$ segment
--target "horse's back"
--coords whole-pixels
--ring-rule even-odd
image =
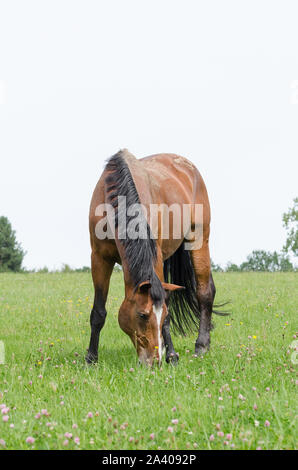
[[[199,227],[202,222],[201,218],[200,211],[195,210],[195,205],[201,205],[203,208],[203,243],[208,243],[210,219],[210,208],[207,190],[202,177],[194,164],[184,157],[174,154],[157,154],[139,160],[149,176],[149,181],[152,204],[164,205],[168,207],[167,211],[162,211],[162,220],[158,222],[159,244],[162,250],[164,259],[166,259],[176,251],[184,238],[182,234],[181,239],[174,237],[174,228],[173,221],[168,218],[169,209],[172,205],[176,205],[180,206],[180,214],[181,234],[184,229],[184,217],[185,205],[191,207],[191,217],[189,229]],[[165,238],[161,236],[162,231],[161,226],[165,227],[169,225],[169,238]],[[138,176],[134,174],[134,178],[138,181]],[[179,224],[174,226],[179,228]]]
[[[164,153],[166,154],[158,154],[143,158],[139,160],[142,164],[150,176],[149,180],[156,198],[165,203],[171,204],[175,202],[183,204],[192,203],[203,204],[209,212],[209,202],[206,187],[202,177],[200,173],[194,164],[186,158],[176,154]]]
[[[137,190],[139,197],[141,203],[149,209],[150,204],[165,204],[170,207],[173,204],[203,204],[204,210],[204,227],[208,230],[210,218],[210,211],[207,191],[203,179],[195,165],[186,158],[176,154],[169,153],[157,154],[139,159],[136,158],[126,150],[120,152],[128,166]],[[111,251],[116,254],[117,250],[113,240],[97,240],[95,233],[95,227],[102,216],[96,215],[96,208],[101,204],[108,203],[105,182],[108,174],[106,168],[100,178],[94,190],[90,206],[89,221],[89,225],[92,248],[103,250],[107,253]]]

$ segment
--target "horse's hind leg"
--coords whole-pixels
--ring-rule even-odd
[[[210,259],[208,245],[203,246],[200,250],[191,251],[191,257],[196,279],[197,293],[200,310],[200,320],[199,333],[195,345],[195,353],[199,355],[203,354],[208,351],[210,344],[211,317],[212,315],[213,303],[215,295],[215,288],[210,267]]]
[[[94,302],[90,317],[91,333],[90,341],[87,355],[86,356],[86,363],[92,363],[97,362],[98,356],[98,345],[100,332],[104,325],[107,313],[105,307],[108,291],[110,279],[113,270],[114,262],[108,262],[101,257],[98,253],[92,253],[91,259],[93,283],[95,291]]]

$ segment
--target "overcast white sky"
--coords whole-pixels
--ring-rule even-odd
[[[88,217],[90,199],[106,158],[125,146],[138,157],[163,152],[173,152],[187,157],[196,164],[206,182],[212,209],[211,255],[214,261],[223,264],[230,260],[239,263],[254,249],[280,250],[285,240],[281,217],[297,195],[298,153],[298,74],[298,1],[229,1],[167,0],[149,1],[0,1],[0,214],[9,217],[27,254],[24,263],[26,267],[60,267],[63,262],[75,267],[90,264]]]

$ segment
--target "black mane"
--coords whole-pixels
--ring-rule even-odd
[[[141,283],[145,281],[150,281],[151,285],[150,293],[154,304],[161,304],[165,298],[165,293],[160,281],[154,270],[157,256],[156,242],[153,238],[149,224],[148,224],[144,214],[141,223],[146,232],[147,236],[145,239],[140,238],[132,239],[127,236],[118,240],[123,245],[129,272],[135,288]],[[108,160],[105,170],[109,173],[105,180],[108,202],[112,205],[115,211],[115,227],[117,228],[122,217],[126,217],[126,227],[135,217],[118,210],[118,196],[122,196],[126,197],[126,206],[127,210],[131,205],[141,203],[139,197],[131,172],[124,158],[123,151],[120,151]]]

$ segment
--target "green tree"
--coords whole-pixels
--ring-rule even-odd
[[[286,213],[283,214],[283,225],[287,231],[287,237],[286,242],[282,250],[286,253],[293,252],[294,256],[298,256],[298,198],[295,198],[293,207],[289,209]]]
[[[11,224],[7,218],[8,217],[1,216],[0,219],[0,272],[9,271],[20,271],[25,253],[22,248],[20,244],[17,242],[15,232],[12,228]]]
[[[273,252],[267,252],[263,250],[255,250],[250,254],[249,254],[246,261],[239,266],[242,271],[293,271],[293,264],[289,261],[288,257],[283,254],[280,254],[275,251]]]
[[[63,265],[62,263],[61,273],[69,273],[73,271],[71,267],[68,264],[64,263]]]
[[[218,264],[215,264],[211,258],[211,268],[213,272],[223,272],[223,268]]]
[[[236,264],[231,262],[228,262],[225,269],[226,272],[237,272],[241,271],[240,267]]]

